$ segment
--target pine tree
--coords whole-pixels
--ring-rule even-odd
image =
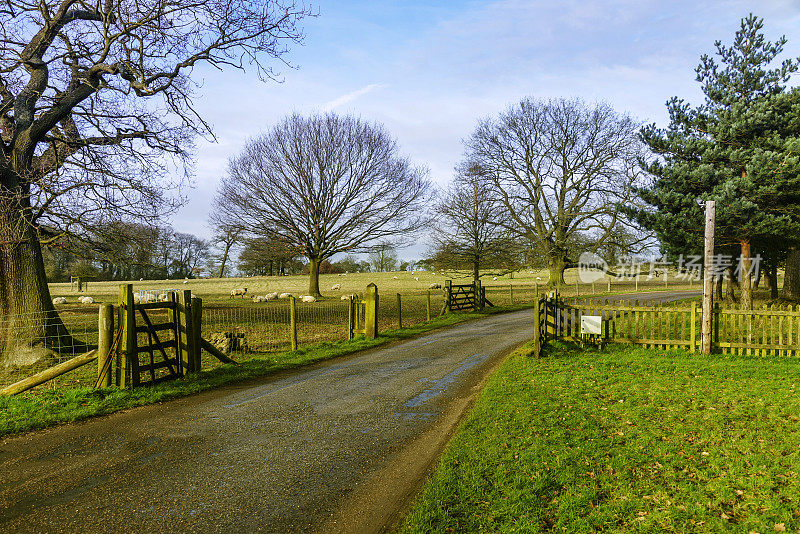
[[[704,54],[696,71],[706,102],[695,108],[675,96],[667,102],[670,120],[669,128],[661,129],[652,124],[642,129],[642,138],[657,157],[643,166],[655,177],[651,186],[638,192],[650,208],[632,211],[641,224],[655,231],[667,255],[702,251],[703,214],[700,201],[717,200],[717,245],[724,250],[735,245],[739,250],[742,264],[741,305],[744,310],[752,307],[752,279],[749,272],[750,258],[760,251],[753,247],[780,239],[787,245],[800,239],[800,89],[787,90],[785,85],[800,64],[797,59],[785,60],[776,68],[769,67],[783,50],[786,40],[783,36],[773,44],[762,35],[763,20],[751,15],[742,20],[731,47],[715,42],[717,59]]]

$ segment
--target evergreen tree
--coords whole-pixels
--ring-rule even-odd
[[[702,249],[703,215],[700,201],[717,200],[717,245],[724,250],[734,246],[741,252],[741,308],[750,309],[752,305],[752,281],[749,258],[759,252],[755,247],[781,238],[787,243],[800,237],[800,90],[786,90],[785,84],[798,68],[798,60],[785,60],[776,68],[769,67],[783,50],[786,40],[783,36],[773,44],[762,35],[763,20],[751,15],[742,20],[731,47],[715,42],[717,59],[705,54],[696,70],[706,101],[696,109],[675,96],[667,102],[670,120],[669,128],[661,129],[652,124],[642,129],[642,138],[658,158],[644,164],[654,179],[650,187],[639,190],[642,199],[651,206],[642,210],[631,210],[639,222],[656,233],[666,254],[700,253]]]

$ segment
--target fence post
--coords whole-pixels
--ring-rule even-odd
[[[132,284],[120,284],[119,289],[119,304],[122,310],[122,320],[121,327],[123,330],[120,345],[124,347],[124,353],[120,360],[119,384],[121,388],[129,388],[133,379],[131,371],[133,358],[137,358],[137,346],[136,323],[133,296]]]
[[[191,297],[191,313],[193,344],[193,363],[190,367],[192,372],[200,372],[202,367],[201,359],[202,351],[202,299],[197,297]]]
[[[365,298],[365,337],[368,339],[375,339],[378,335],[378,291],[377,287],[374,283],[370,283],[367,287]]]
[[[475,294],[474,298],[475,300],[474,308],[479,310],[483,309],[484,305],[483,298],[482,285],[479,279],[474,283],[473,287]]]
[[[696,336],[697,334],[696,319],[697,303],[692,301],[691,305],[690,332],[690,352],[695,353],[696,351]]]
[[[348,318],[348,340],[354,339],[354,332],[355,328],[354,323],[354,299],[352,295],[349,297]]]
[[[607,292],[611,293],[611,278],[609,275],[607,282]]]
[[[296,316],[296,299],[293,295],[289,297],[290,315],[290,345],[292,351],[296,351],[298,347],[297,327]]]
[[[398,329],[402,329],[402,313],[401,294],[397,292],[396,296],[397,300],[397,323]]]
[[[429,321],[431,320],[431,307],[430,290],[427,291],[426,312],[426,320]]]
[[[444,309],[445,313],[449,313],[451,310],[451,292],[452,280],[445,280],[445,286],[444,290],[445,294],[445,302]]]
[[[534,355],[538,358],[540,357],[541,347],[541,340],[540,317],[540,303],[538,297],[534,300]]]
[[[112,304],[102,304],[99,309],[98,326],[98,346],[97,353],[98,357],[97,361],[98,365],[98,380],[103,380],[97,385],[100,387],[107,387],[111,386],[111,372],[109,360],[113,357],[110,351],[113,343],[114,329],[114,309]]]
[[[181,317],[181,322],[180,337],[178,341],[179,374],[184,375],[188,372],[193,371],[194,355],[194,340],[192,314],[191,290],[184,290],[179,295],[179,309]]]

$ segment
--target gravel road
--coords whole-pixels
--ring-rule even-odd
[[[522,311],[473,321],[407,341],[266,378],[173,401],[0,441],[0,532],[98,532],[165,531],[241,532],[374,531],[398,510],[446,439],[481,381],[506,353],[532,337],[532,311]],[[342,515],[335,512],[349,506],[362,510]],[[402,456],[410,450],[415,451],[412,458]]]

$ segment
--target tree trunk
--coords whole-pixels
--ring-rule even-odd
[[[724,278],[722,275],[718,275],[715,280],[716,300],[720,302],[723,298],[723,284]]]
[[[740,265],[740,279],[741,299],[740,308],[743,310],[752,310],[752,283],[751,260],[751,244],[749,239],[744,239],[740,241],[741,252]]]
[[[736,291],[738,285],[736,282],[734,275],[734,271],[732,267],[728,267],[725,272],[726,286],[725,297],[728,302],[733,303],[737,302]]]
[[[473,263],[473,284],[477,284],[479,280],[480,276],[479,271],[480,264],[478,260],[474,258]]]
[[[779,294],[777,280],[777,265],[772,265],[767,268],[766,276],[768,276],[766,284],[770,291],[770,298],[775,299],[779,298]]]
[[[566,261],[562,258],[551,258],[549,262],[549,267],[550,277],[549,284],[558,286],[565,283],[564,278],[564,272],[566,268]]]
[[[320,259],[316,258],[309,258],[310,263],[309,286],[309,295],[317,297],[322,297],[319,289],[319,275]]]
[[[800,300],[800,248],[793,247],[790,250],[786,260],[785,269],[785,276],[783,286],[783,297],[792,300]]]
[[[71,338],[52,304],[46,277],[41,248],[36,231],[18,210],[3,209],[0,214],[0,367],[30,365],[54,356],[53,350],[65,353],[72,353],[87,347]]]
[[[218,278],[222,278],[224,276],[225,268],[229,254],[230,249],[232,244],[230,242],[226,242],[224,251],[219,272]]]

